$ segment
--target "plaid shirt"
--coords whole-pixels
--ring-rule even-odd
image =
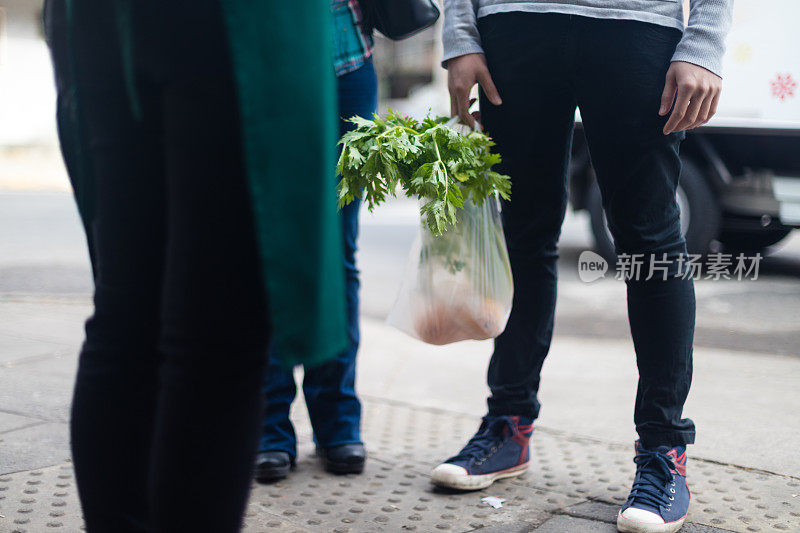
[[[331,0],[331,7],[334,35],[333,39],[334,51],[333,63],[336,75],[340,76],[358,69],[371,57],[373,48],[373,40],[371,34],[365,32],[362,26],[362,13],[357,0]]]

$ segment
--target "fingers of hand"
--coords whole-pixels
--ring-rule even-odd
[[[468,100],[468,93],[469,92],[457,89],[450,89],[450,117],[458,116],[461,123],[473,126],[473,120],[468,111],[470,104]]]
[[[718,89],[712,101],[711,107],[706,122],[712,118],[716,113],[721,93],[721,89]]]
[[[468,97],[476,82],[480,84],[489,101],[495,105],[500,105],[502,101],[490,75],[483,54],[467,54],[448,61],[448,89],[450,93],[451,105],[451,115],[458,115],[461,122],[470,126],[474,126],[474,117],[469,113],[469,109],[475,100]]]
[[[677,82],[674,74],[671,70],[667,76],[665,85],[661,100],[661,105],[659,111],[659,115],[664,116],[668,113],[674,101],[677,89]]]
[[[692,96],[694,90],[689,86],[685,86],[680,83],[678,83],[677,98],[671,114],[667,122],[664,127],[664,134],[668,134],[676,131],[680,131],[678,128],[679,124],[683,121],[689,109]]]
[[[493,105],[498,106],[502,104],[502,100],[489,72],[487,67],[484,66],[477,74],[477,79],[488,99]]]
[[[683,118],[675,127],[675,131],[682,131],[690,129],[697,119],[706,99],[706,95],[700,91],[695,91],[690,97],[689,105]]]
[[[708,96],[707,99],[708,105],[701,112],[696,125],[691,127],[697,127],[705,124],[715,115],[718,105],[721,92],[721,86],[716,86]]]
[[[695,92],[692,97],[690,108],[683,120],[677,127],[677,131],[693,129],[709,121],[715,112],[720,90],[718,85],[710,83],[703,83]]]
[[[475,121],[479,123],[480,125],[482,122],[482,117],[480,111],[475,111],[471,113],[471,114]]]
[[[461,68],[460,62],[451,66],[448,72],[448,90],[450,94],[451,108],[451,116],[458,116],[462,123],[472,126],[474,121],[468,112],[469,105],[469,94],[476,81],[473,68]]]
[[[473,120],[468,111],[470,104],[468,96],[469,92],[469,88],[459,87],[450,90],[451,109],[451,116],[458,116],[461,123],[471,126],[473,125]]]
[[[701,67],[687,63],[677,62],[670,67],[662,96],[661,115],[674,83],[677,89],[677,98],[672,112],[664,128],[664,134],[691,129],[708,122],[715,113],[721,88],[721,80],[717,75]]]
[[[458,115],[462,123],[474,128],[474,119],[468,111],[469,107],[466,95],[465,95],[459,99],[458,106]]]
[[[706,95],[698,111],[698,113],[694,120],[686,129],[693,129],[705,123],[709,120],[710,116],[710,111],[714,98],[713,92],[710,94]]]

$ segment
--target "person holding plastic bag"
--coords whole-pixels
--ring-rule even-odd
[[[733,0],[691,0],[687,27],[684,23],[683,2],[614,0],[522,0],[511,3],[498,0],[445,0],[444,59],[448,72],[452,111],[468,124],[474,120],[468,111],[469,90],[479,82],[483,125],[494,138],[504,161],[500,169],[514,178],[514,200],[503,205],[504,226],[515,283],[514,303],[507,328],[497,339],[488,374],[488,412],[475,435],[459,453],[434,469],[432,479],[436,484],[459,489],[485,488],[498,479],[522,474],[529,465],[529,441],[540,406],[537,397],[540,372],[551,342],[556,298],[557,243],[567,203],[566,179],[575,112],[579,107],[608,222],[619,254],[641,254],[643,277],[627,279],[629,321],[640,377],[633,416],[639,436],[635,456],[637,471],[628,500],[619,511],[617,525],[620,531],[647,533],[678,531],[685,519],[690,498],[686,482],[686,446],[694,442],[695,426],[681,414],[691,384],[695,299],[692,280],[679,272],[686,251],[675,194],[680,174],[679,147],[685,131],[706,122],[715,112],[721,86],[720,69],[726,32],[730,24]],[[668,262],[668,275],[646,278],[653,259]]]

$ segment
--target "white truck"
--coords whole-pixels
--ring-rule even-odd
[[[689,132],[681,150],[683,168],[677,197],[681,210],[681,223],[690,253],[706,253],[710,251],[751,252],[760,251],[777,243],[800,225],[800,27],[800,0],[736,0],[732,29],[728,38],[723,74],[723,91],[716,116],[705,126]],[[614,258],[613,242],[607,228],[585,141],[579,125],[576,131],[570,168],[570,196],[573,209],[589,211],[597,250],[608,259]]]

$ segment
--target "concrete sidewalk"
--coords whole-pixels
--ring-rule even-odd
[[[298,469],[283,483],[253,487],[246,531],[360,532],[397,531],[573,532],[612,531],[616,511],[629,490],[634,469],[632,411],[637,373],[627,325],[624,284],[611,280],[587,284],[578,281],[575,268],[578,253],[590,245],[584,220],[569,216],[562,235],[556,336],[543,372],[541,399],[544,407],[533,440],[531,470],[522,478],[503,481],[477,493],[457,494],[434,491],[429,482],[430,468],[456,452],[474,431],[485,408],[485,374],[492,344],[469,342],[443,347],[427,346],[383,325],[382,319],[391,307],[418,219],[416,203],[399,201],[362,218],[359,259],[362,275],[363,340],[359,365],[359,390],[364,400],[364,436],[370,456],[365,475],[338,477],[325,474],[314,457],[307,417],[300,398],[293,415],[301,442]],[[689,479],[694,498],[686,531],[800,531],[800,410],[800,326],[800,239],[800,235],[764,262],[764,278],[754,283],[698,282],[698,320],[695,339],[695,379],[686,412],[698,425],[698,443],[690,448]],[[68,413],[83,322],[91,310],[91,279],[83,234],[71,196],[63,193],[0,193],[0,516],[0,532],[80,531],[81,519],[68,447]],[[496,510],[480,500],[489,495],[507,500]]]
[[[428,480],[430,468],[459,449],[475,429],[484,408],[484,375],[491,344],[471,342],[436,348],[416,341],[372,319],[364,319],[359,384],[365,406],[364,435],[371,458],[362,476],[332,476],[324,473],[314,457],[304,405],[298,401],[293,414],[301,441],[298,469],[287,480],[271,485],[254,485],[246,531],[359,532],[384,531],[530,531],[553,532],[614,531],[615,511],[626,496],[633,474],[631,416],[636,377],[632,348],[628,342],[565,337],[556,338],[543,375],[542,399],[545,407],[533,439],[531,470],[521,478],[499,482],[484,491],[462,494],[434,490]],[[689,479],[694,498],[686,531],[800,531],[800,459],[795,452],[800,431],[797,412],[800,359],[698,348],[695,385],[687,410],[700,429],[699,443],[690,450]],[[68,448],[67,425],[68,406],[83,318],[91,310],[85,298],[0,300],[0,440],[0,532],[79,531],[81,522]],[[480,500],[487,495],[505,499],[502,509],[494,509]]]

